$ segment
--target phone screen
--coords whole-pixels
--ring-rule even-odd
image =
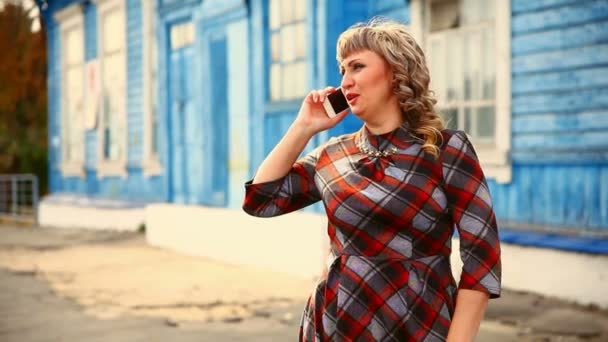
[[[349,107],[347,100],[344,95],[340,87],[335,92],[328,95],[327,97],[331,104],[336,114],[341,112]]]
[[[328,95],[327,95],[326,99],[323,104],[326,111],[329,117],[334,117],[339,113],[349,108],[347,100],[342,91],[340,87],[336,91]]]

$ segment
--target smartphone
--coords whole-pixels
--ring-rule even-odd
[[[335,117],[337,114],[349,108],[347,100],[342,92],[341,88],[337,88],[337,90],[331,94],[327,95],[323,103],[324,108],[328,116],[331,118]]]

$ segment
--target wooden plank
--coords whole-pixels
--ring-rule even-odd
[[[555,51],[545,52],[516,56],[512,58],[512,71],[514,75],[530,72],[557,71],[564,70],[571,70],[583,67],[596,67],[608,65],[608,44],[596,45],[572,48]]]
[[[596,130],[603,130],[608,132],[608,110],[603,109],[602,110],[574,113],[564,113],[560,114],[552,113],[546,113],[534,115],[518,116],[514,117],[512,121],[512,132],[516,134],[519,133],[542,133],[563,132],[565,133],[577,131]]]
[[[538,52],[566,49],[582,46],[586,46],[596,44],[608,43],[608,21],[594,22],[566,28],[515,36],[512,39],[512,55],[516,56]]]
[[[538,93],[546,91],[570,91],[584,88],[603,87],[608,87],[608,65],[602,67],[579,69],[574,69],[562,71],[535,73],[514,75],[512,79],[512,94],[519,95],[529,93]]]
[[[537,113],[547,113],[551,112],[560,113],[564,113],[595,110],[601,110],[608,107],[608,88],[601,88],[597,89],[589,89],[561,92],[555,92],[531,95],[514,95],[512,101],[512,116]]]
[[[580,149],[608,149],[608,135],[606,131],[587,131],[583,132],[568,132],[548,133],[518,134],[514,134],[513,139],[513,150],[527,150],[536,149],[540,150],[547,149],[567,149],[571,150]]]
[[[510,155],[513,163],[524,165],[599,165],[597,166],[608,165],[608,150],[604,149],[598,149],[594,150],[586,149],[573,149],[567,150],[549,149],[526,150],[512,150]]]
[[[579,2],[566,6],[555,7],[540,11],[522,13],[513,17],[512,22],[512,31],[514,35],[518,35],[522,33],[541,31],[570,27],[570,26],[584,24],[595,21],[599,21],[608,19],[608,3],[604,0],[595,0],[591,1]]]
[[[527,0],[512,0],[512,13],[515,14],[523,12],[529,12],[534,11],[545,10],[554,7],[579,3],[581,0],[537,0],[533,1]]]

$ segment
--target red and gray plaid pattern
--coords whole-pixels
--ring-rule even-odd
[[[287,176],[274,181],[255,184],[247,183],[243,209],[251,215],[265,217],[282,215],[322,200],[326,210],[332,255],[327,278],[321,280],[310,297],[302,317],[299,341],[445,341],[454,310],[457,286],[450,269],[451,238],[456,224],[460,236],[463,271],[458,287],[482,291],[494,298],[499,297],[501,275],[499,239],[489,191],[473,147],[464,132],[444,130],[441,157],[437,160],[422,151],[420,142],[405,125],[388,134],[374,136],[364,127],[358,132],[332,139],[296,162]],[[359,146],[366,146],[374,152],[397,148],[397,154],[379,157],[362,153]]]

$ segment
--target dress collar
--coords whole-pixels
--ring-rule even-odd
[[[414,143],[421,140],[411,133],[409,128],[409,124],[406,122],[390,132],[378,135],[371,133],[365,124],[357,133],[356,142],[360,149],[367,148],[373,151],[385,151],[393,149],[401,150],[410,146]]]

